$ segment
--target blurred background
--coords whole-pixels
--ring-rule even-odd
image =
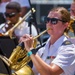
[[[36,10],[36,19],[39,25],[41,22],[41,18],[44,16],[46,16],[51,8],[59,6],[62,6],[68,9],[70,8],[70,4],[71,4],[73,0],[31,0],[32,7],[33,6]]]

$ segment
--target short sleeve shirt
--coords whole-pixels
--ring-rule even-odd
[[[62,45],[63,42],[69,39],[63,35],[64,36],[62,36],[52,45],[51,46],[49,42],[50,41],[50,37],[48,40],[46,44],[43,48],[39,49],[37,53],[42,59],[44,61],[48,64],[53,63],[57,65],[63,69],[64,73],[60,74],[63,75],[74,75],[75,67],[75,45],[73,44],[68,45],[66,46],[67,45]],[[40,75],[36,70],[35,66],[34,65],[33,70],[35,74],[36,75]],[[49,44],[50,46],[49,48]]]

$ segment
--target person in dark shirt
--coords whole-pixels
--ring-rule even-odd
[[[0,13],[0,24],[7,22],[6,21],[6,20],[3,13]]]

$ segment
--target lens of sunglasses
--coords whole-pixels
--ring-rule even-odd
[[[58,23],[58,19],[54,18],[51,18],[51,24],[55,24],[54,25]]]
[[[58,23],[58,19],[54,18],[50,18],[46,17],[45,20],[46,24],[47,23],[51,22],[51,24],[57,24]]]
[[[5,16],[10,18],[15,16],[17,13],[5,13]]]
[[[52,22],[50,23],[54,25],[58,23],[58,21],[60,21],[64,22],[65,21],[55,18],[53,18],[45,17],[45,22],[47,23]]]

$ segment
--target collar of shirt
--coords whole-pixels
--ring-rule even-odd
[[[53,46],[58,49],[62,44],[62,43],[68,39],[65,35],[63,35],[52,45],[50,46]],[[49,38],[45,46],[46,46],[50,47],[49,46],[50,42],[49,44],[51,38]]]
[[[57,55],[57,51],[58,49],[65,40],[67,40],[67,37],[63,35],[63,36],[60,37],[54,44],[50,46],[51,48],[49,48],[50,40],[51,38],[50,38],[47,40],[46,45],[43,48],[39,49],[38,53],[39,53],[40,57],[42,57],[44,61],[48,57],[48,54],[49,54],[49,56],[56,56]],[[52,50],[49,52],[49,50]],[[49,53],[50,53],[50,54]],[[53,53],[54,53],[54,54]],[[53,55],[52,55],[53,54]]]
[[[50,46],[50,47],[49,49],[50,39],[52,38],[49,38],[45,46],[45,48],[43,52],[45,53],[42,53],[46,56],[49,56],[47,55],[52,56],[56,56],[57,55],[57,51],[58,49],[62,44],[66,39],[67,41],[67,37],[63,35],[54,43],[54,44]],[[49,52],[49,50],[50,50],[50,51]]]

